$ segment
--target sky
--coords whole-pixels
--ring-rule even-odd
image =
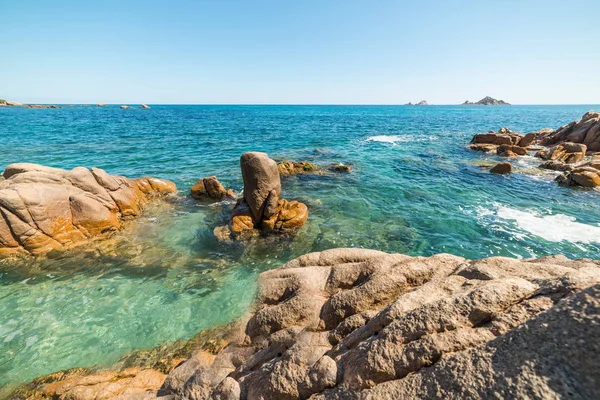
[[[487,95],[516,104],[600,104],[600,25],[597,18],[597,0],[542,1],[532,0],[475,1],[301,0],[176,0],[28,1],[0,0],[0,98],[29,103],[268,104],[401,104],[426,100],[432,104],[457,104],[467,100],[476,101]]]

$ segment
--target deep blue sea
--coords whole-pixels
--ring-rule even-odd
[[[246,151],[264,151],[276,159],[306,160],[325,166],[334,163],[352,164],[351,174],[304,175],[282,179],[282,196],[307,203],[310,213],[308,221],[295,238],[266,243],[224,245],[212,236],[213,227],[224,224],[231,206],[226,204],[203,205],[186,198],[152,208],[116,240],[116,244],[106,251],[15,263],[0,261],[0,385],[25,381],[63,368],[111,365],[128,352],[188,338],[203,329],[231,321],[244,313],[252,300],[257,274],[305,253],[336,247],[362,247],[423,256],[446,252],[472,259],[492,256],[537,257],[560,253],[572,257],[600,258],[600,192],[559,187],[553,180],[557,174],[536,169],[539,160],[527,156],[514,161],[517,172],[509,176],[494,176],[487,171],[497,158],[464,149],[474,134],[506,127],[524,133],[546,127],[559,127],[600,106],[266,106],[153,106],[147,111],[136,107],[124,111],[117,106],[38,109],[0,107],[0,169],[13,162],[33,162],[55,167],[93,166],[130,177],[153,176],[175,180],[183,197],[198,178],[215,174],[225,186],[238,192],[243,188],[238,158]]]

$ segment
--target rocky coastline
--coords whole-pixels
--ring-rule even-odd
[[[251,313],[216,336],[222,341],[212,347],[203,342],[187,349],[191,356],[174,367],[135,368],[123,363],[120,370],[86,374],[79,371],[54,374],[21,389],[31,399],[295,399],[351,399],[532,397],[539,398],[593,398],[600,388],[600,363],[593,357],[600,349],[593,338],[600,336],[600,262],[586,259],[572,260],[559,256],[522,260],[498,257],[472,261],[447,254],[417,257],[360,249],[334,249],[305,255],[260,275],[257,298]]]
[[[9,394],[14,399],[102,400],[107,399],[352,399],[533,397],[538,398],[593,398],[600,390],[600,364],[592,355],[600,352],[600,346],[594,338],[600,335],[600,261],[585,259],[571,260],[561,255],[520,260],[503,257],[470,260],[448,254],[418,257],[357,248],[339,248],[304,255],[259,276],[258,289],[251,311],[244,317],[224,327],[203,331],[192,340],[132,354],[107,370],[75,369],[43,376]],[[176,194],[175,183],[162,179],[113,176],[100,169],[79,167],[70,171],[33,164],[8,165],[0,182],[0,256],[43,255],[107,237],[140,214],[150,200]],[[266,153],[251,152],[241,155],[240,168],[244,186],[241,196],[223,186],[214,175],[199,179],[190,191],[190,198],[205,203],[223,202],[232,210],[226,225],[216,227],[213,234],[223,242],[258,240],[267,235],[292,235],[308,221],[309,211],[304,203],[282,199],[282,177],[350,171],[350,166],[342,164],[322,168],[306,161],[274,161]],[[475,135],[468,148],[512,159],[533,153],[544,162],[539,167],[561,171],[559,183],[588,187],[600,186],[600,113],[588,112],[578,121],[556,129],[545,129],[523,135],[507,129]],[[509,161],[495,166],[490,172],[504,174],[514,171]]]
[[[600,112],[588,111],[580,121],[574,121],[556,129],[545,128],[540,130],[522,135],[507,128],[502,128],[497,132],[492,131],[475,135],[467,148],[474,150],[509,158],[514,158],[532,154],[542,162],[537,166],[541,169],[563,172],[555,179],[560,185],[596,188],[600,186]],[[509,173],[513,169],[504,166],[501,173]],[[504,162],[500,164],[511,164]],[[493,168],[498,168],[499,164]]]

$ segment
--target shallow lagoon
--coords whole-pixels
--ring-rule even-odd
[[[189,200],[178,200],[152,208],[117,239],[92,251],[79,251],[47,260],[16,263],[0,262],[0,385],[27,380],[57,370],[79,366],[109,365],[128,352],[190,337],[202,329],[227,322],[243,314],[252,300],[257,274],[307,252],[336,247],[365,247],[419,256],[447,252],[470,258],[493,256],[530,257],[561,253],[571,257],[600,258],[600,192],[557,187],[553,174],[530,170],[538,161],[528,156],[514,163],[520,173],[507,177],[487,174],[488,156],[464,149],[473,134],[505,126],[523,133],[545,127],[559,127],[600,106],[514,106],[506,107],[424,106],[154,106],[149,110],[120,110],[118,106],[51,109],[0,108],[0,169],[13,162],[34,162],[57,167],[94,166],[131,177],[149,175],[175,180],[183,196],[200,176],[217,175],[226,187],[242,190],[239,156],[248,150],[267,151],[272,157],[311,161],[323,165],[340,162],[353,164],[352,174],[292,177],[283,180],[283,196],[305,202],[311,211],[308,222],[294,239],[240,246],[219,244],[211,234],[214,226],[223,222],[228,211],[227,204],[202,205]]]

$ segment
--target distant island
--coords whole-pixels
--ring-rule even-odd
[[[409,106],[416,105],[428,105],[428,102],[426,100],[422,100],[418,103],[414,104],[411,102],[410,102],[404,105],[411,105]]]
[[[504,101],[495,99],[489,96],[487,96],[482,99],[476,102],[465,101],[462,105],[510,105],[510,103]]]

